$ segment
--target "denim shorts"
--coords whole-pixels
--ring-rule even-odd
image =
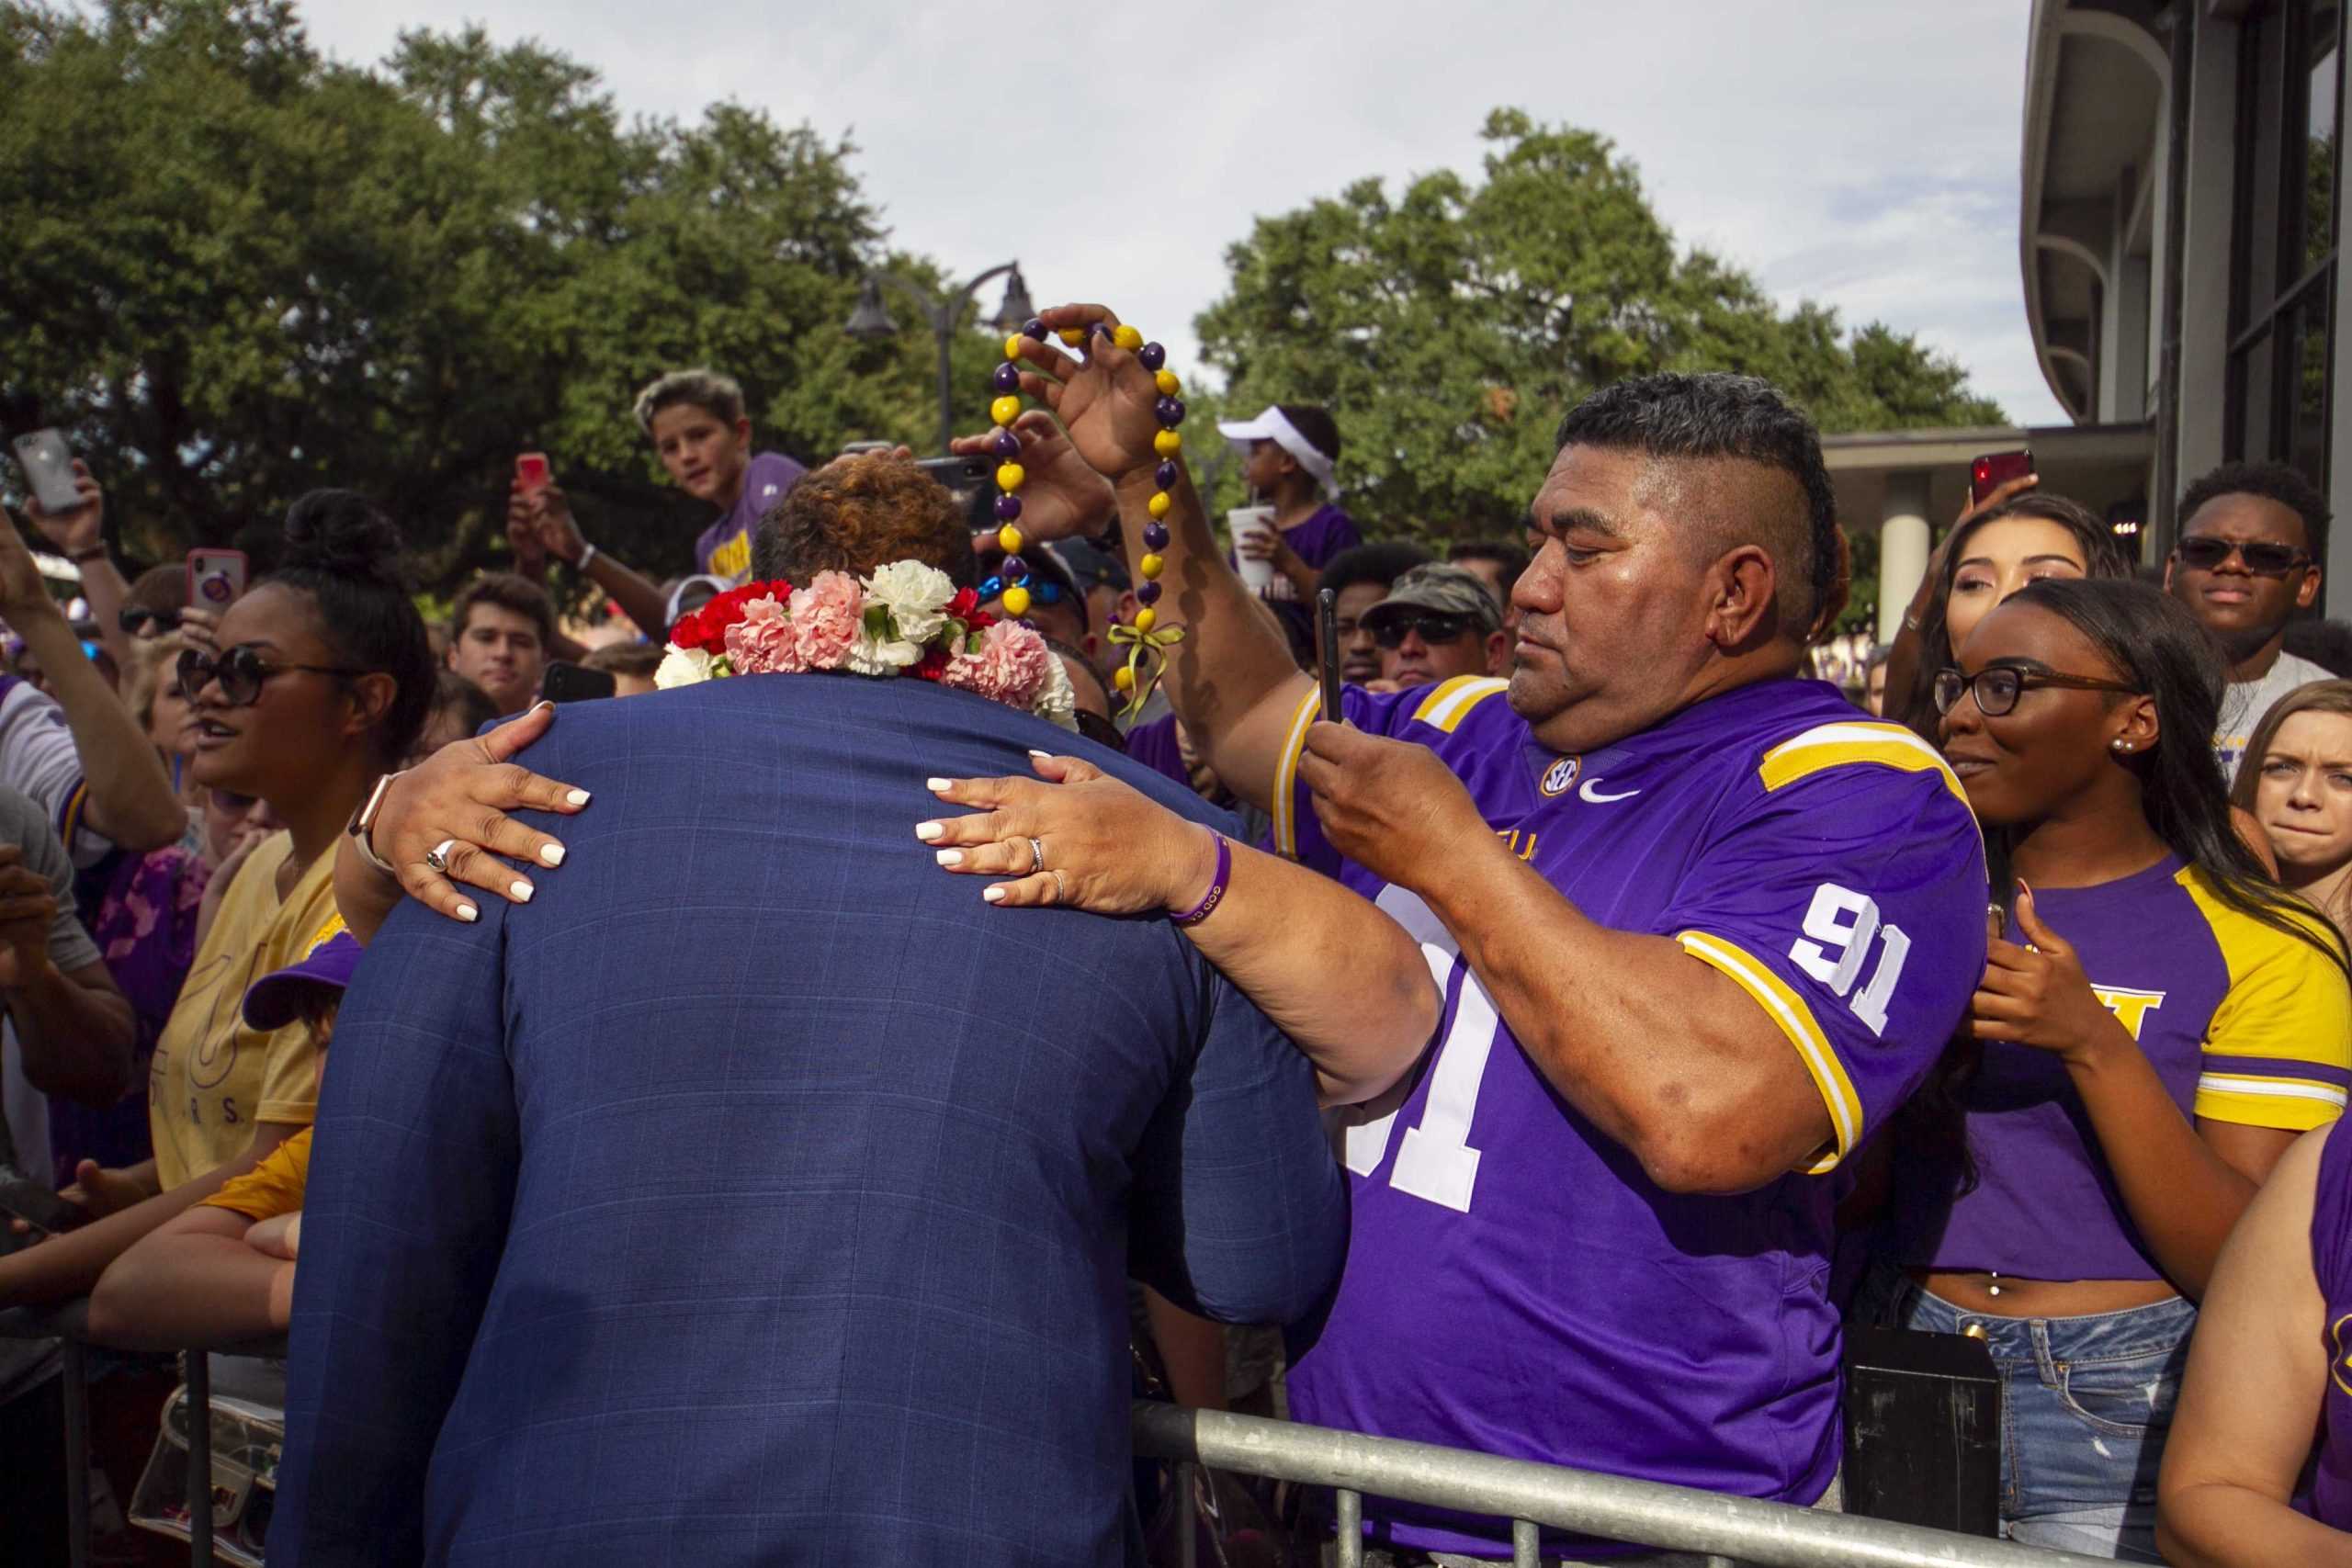
[[[1969,1312],[1936,1296],[1883,1260],[1873,1268],[1853,1309],[1856,1321],[1927,1332],[1982,1335],[2001,1379],[2003,1404],[2001,1517],[2004,1536],[2021,1543],[2127,1561],[2161,1562],[2154,1540],[2157,1475],[2197,1314],[2195,1305],[2180,1298],[2113,1313],[2054,1318],[2008,1318]]]

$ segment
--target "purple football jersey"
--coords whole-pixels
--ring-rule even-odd
[[[742,490],[734,505],[697,538],[695,554],[696,571],[726,580],[738,586],[749,576],[752,539],[764,514],[808,470],[790,457],[772,452],[755,455],[746,466]]]
[[[2297,1506],[2320,1522],[2338,1530],[2352,1531],[2352,1138],[2340,1126],[2327,1134],[2317,1174],[2311,1238],[2313,1274],[2324,1302],[2329,1377],[2324,1391],[2321,1434],[2306,1488],[2296,1499]]]
[[[1745,988],[1781,1032],[1824,1097],[1833,1137],[1806,1168],[1736,1197],[1671,1194],[1553,1090],[1425,903],[1338,857],[1323,839],[1295,763],[1316,709],[1311,695],[1295,718],[1277,799],[1277,845],[1377,900],[1418,937],[1447,995],[1437,1043],[1398,1111],[1344,1134],[1354,1213],[1342,1287],[1318,1333],[1303,1336],[1288,1386],[1294,1411],[1308,1422],[1757,1497],[1813,1503],[1838,1464],[1838,1315],[1826,1295],[1838,1181],[1826,1177],[1922,1078],[1958,1024],[1984,965],[1985,873],[1981,840],[1957,783],[1934,750],[1900,727],[1869,720],[1824,683],[1781,680],[1746,686],[1690,706],[1650,730],[1579,758],[1544,750],[1507,703],[1502,680],[1464,678],[1391,696],[1345,691],[1347,716],[1360,729],[1429,745],[1464,783],[1489,825],[1579,910],[1612,929],[1666,936]],[[1367,1498],[1374,1536],[1414,1548],[1508,1556],[1508,1525]],[[1545,1550],[1608,1550],[1560,1535]]]
[[[2222,903],[2207,882],[2169,855],[2146,870],[2098,886],[2034,888],[2041,920],[2075,948],[2092,986],[2138,1043],[2185,1116],[2301,1132],[2327,1123],[2341,1114],[2352,1072],[2352,996],[2341,969],[2318,949]],[[1961,1096],[1977,1183],[1966,1191],[1959,1156],[1898,1146],[1895,1180],[1896,1255],[1907,1265],[1948,1271],[1990,1270],[2037,1280],[2156,1280],[2164,1277],[2130,1217],[2067,1070],[2054,1052],[1990,1041]],[[2012,917],[2007,941],[2026,942]]]

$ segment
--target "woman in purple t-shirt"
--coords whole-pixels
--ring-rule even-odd
[[[2160,1482],[2159,1540],[2170,1562],[2199,1568],[2271,1568],[2271,1564],[2352,1562],[2352,1135],[2332,1129],[2307,1134],[2289,1152],[2248,1209],[2224,1251],[2206,1297]]]
[[[2223,681],[2216,653],[2186,609],[2151,587],[2120,581],[2049,581],[2029,586],[1983,617],[1936,683],[1945,751],[1984,829],[2007,919],[1971,1010],[1978,1062],[1955,1094],[1961,1136],[1947,1146],[1908,1136],[1894,1148],[1894,1236],[1857,1311],[1867,1320],[1984,1340],[2004,1383],[2002,1526],[2011,1540],[2106,1556],[2154,1562],[2154,1480],[2196,1308],[2230,1227],[2297,1134],[2335,1121],[2352,1078],[2352,991],[2340,939],[2312,910],[2269,883],[2233,829],[2209,739]]]

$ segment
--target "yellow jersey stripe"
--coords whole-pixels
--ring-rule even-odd
[[[1310,682],[1294,715],[1284,739],[1272,803],[1272,826],[1276,850],[1283,857],[1297,859],[1295,811],[1296,771],[1308,731],[1319,713],[1320,691]]]
[[[1476,705],[1507,690],[1508,681],[1491,677],[1460,676],[1437,683],[1416,709],[1413,719],[1451,734]]]
[[[1807,1174],[1821,1174],[1834,1168],[1856,1145],[1865,1118],[1861,1104],[1842,1065],[1804,999],[1761,963],[1734,944],[1708,933],[1687,930],[1676,937],[1686,952],[1723,972],[1751,995],[1792,1042],[1822,1096],[1833,1123],[1834,1146],[1806,1168]]]
[[[2345,1090],[2313,1082],[2261,1076],[2207,1073],[2200,1077],[2194,1100],[2194,1114],[2204,1119],[2298,1132],[2308,1131],[2335,1122],[2346,1108]]]
[[[67,798],[60,816],[59,829],[61,840],[71,856],[81,825],[88,795],[88,785],[86,780],[78,781]]]
[[[1935,772],[1948,790],[1965,806],[1965,791],[1939,751],[1907,728],[1894,724],[1842,722],[1815,727],[1768,750],[1758,769],[1761,781],[1769,792],[1833,767],[1858,763],[1878,765],[1908,772]]]

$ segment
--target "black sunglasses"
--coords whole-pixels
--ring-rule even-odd
[[[266,664],[254,645],[239,644],[223,650],[217,658],[194,649],[184,649],[178,657],[176,671],[184,695],[193,702],[207,684],[217,681],[227,706],[247,706],[257,701],[266,682],[286,672],[301,671],[348,677],[372,672],[359,669],[292,663]]]
[[[1034,604],[1052,605],[1060,603],[1065,593],[1064,586],[1057,581],[1041,578],[1033,573],[1026,581]],[[976,592],[979,601],[984,604],[1000,599],[1008,586],[1002,573],[995,573],[986,578],[978,585]]]
[[[1408,613],[1384,617],[1371,628],[1375,644],[1381,649],[1392,650],[1400,647],[1408,633],[1418,634],[1423,642],[1434,645],[1454,641],[1472,628],[1473,621],[1469,616],[1436,612]]]
[[[2214,570],[2236,554],[2247,571],[2259,576],[2282,576],[2312,561],[2307,551],[2279,543],[2261,541],[2240,542],[2210,536],[2195,536],[2179,540],[2174,553],[2184,567],[2199,570]]]
[[[1957,669],[1948,668],[1937,673],[1933,682],[1933,699],[1939,713],[1949,715],[1958,705],[1963,693],[1973,691],[1979,712],[1986,717],[2003,716],[2013,711],[2023,691],[2049,687],[2137,694],[2139,689],[2124,682],[2086,677],[2023,671],[2011,666],[1996,666],[1984,670],[1972,678]]]
[[[121,630],[131,637],[142,637],[152,626],[158,635],[177,628],[181,623],[181,612],[171,609],[161,610],[140,606],[125,606],[119,611],[118,620]]]

